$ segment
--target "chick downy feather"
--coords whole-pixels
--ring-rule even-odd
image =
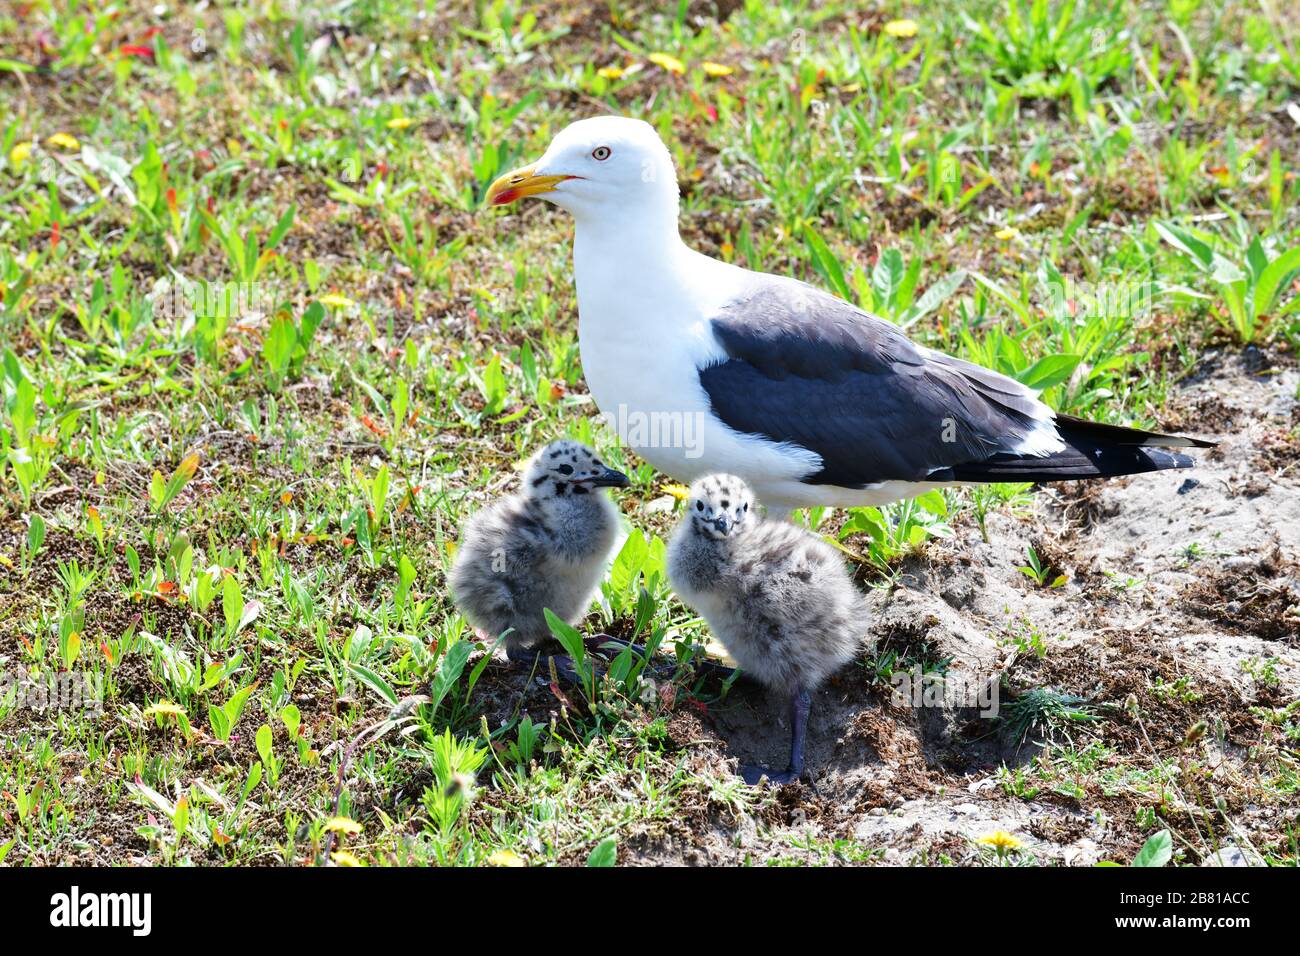
[[[700,614],[743,671],[769,687],[792,694],[815,689],[824,679],[857,655],[866,632],[867,606],[838,553],[819,537],[792,524],[760,518],[753,506],[752,494],[739,477],[713,474],[697,481],[690,490],[689,513],[673,535],[668,551],[668,575],[680,598]],[[727,530],[718,532],[718,517],[725,517]]]
[[[464,529],[449,579],[454,601],[470,623],[495,639],[511,628],[503,643],[508,653],[532,646],[550,635],[543,611],[545,607],[570,624],[580,619],[589,607],[616,540],[619,524],[618,511],[603,488],[611,483],[626,484],[626,477],[604,466],[591,450],[576,442],[562,441],[545,446],[529,463],[521,490],[475,513]]]

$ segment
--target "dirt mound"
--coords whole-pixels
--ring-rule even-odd
[[[1030,515],[994,514],[987,522],[987,541],[971,526],[904,563],[892,585],[873,590],[872,653],[815,694],[807,742],[812,782],[780,789],[787,824],[803,833],[859,840],[886,862],[968,858],[980,852],[972,841],[997,829],[1013,832],[1038,859],[1083,864],[1132,853],[1159,818],[1209,857],[1212,831],[1265,842],[1281,829],[1285,807],[1256,805],[1243,817],[1246,763],[1268,713],[1300,696],[1300,473],[1260,470],[1261,448],[1275,455],[1295,441],[1297,369],[1224,355],[1174,394],[1166,423],[1221,442],[1190,471],[1168,472],[1103,483],[1060,485],[1037,496]],[[714,738],[727,757],[781,768],[788,755],[788,716],[762,689],[740,682],[696,731]],[[945,684],[968,689],[991,680],[997,692],[994,708],[952,693],[921,703],[902,676],[939,675]],[[1065,586],[1045,587],[1020,571],[1030,545]],[[1152,783],[1172,761],[1184,763],[1161,798]],[[1069,767],[1046,742],[1068,743]]]

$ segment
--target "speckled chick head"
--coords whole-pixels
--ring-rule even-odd
[[[742,535],[754,526],[757,519],[754,513],[754,496],[742,478],[727,474],[712,474],[698,479],[691,485],[688,502],[689,516],[693,529],[699,533],[717,539]]]
[[[630,483],[626,475],[605,465],[593,450],[574,440],[562,439],[550,443],[535,454],[525,469],[523,493],[530,498],[540,500],[590,494],[594,488],[625,487]]]

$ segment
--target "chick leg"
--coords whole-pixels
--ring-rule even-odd
[[[811,698],[807,690],[797,687],[792,695],[790,703],[791,735],[791,755],[788,769],[780,773],[773,773],[765,768],[752,765],[741,765],[740,772],[745,781],[752,785],[756,784],[765,776],[774,784],[787,784],[800,779],[804,769],[804,754],[807,725],[811,704]]]
[[[810,692],[799,687],[791,702],[791,715],[792,737],[791,755],[789,771],[795,779],[802,775],[804,768],[804,752],[807,724],[811,706]]]
[[[506,649],[508,659],[515,663],[525,663],[531,667],[535,661],[544,678],[549,678],[549,668],[546,662],[548,660],[554,664],[557,676],[565,682],[576,685],[582,682],[568,655],[542,655],[527,647],[511,643]]]
[[[696,670],[703,674],[716,677],[721,681],[725,681],[734,675],[735,670],[707,659],[697,658],[691,662]],[[594,637],[598,642],[598,647],[613,646],[623,649],[629,649],[635,654],[643,658],[648,656],[647,649],[641,645],[607,635],[601,634]]]

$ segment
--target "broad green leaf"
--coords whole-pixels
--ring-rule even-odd
[[[1021,301],[1007,292],[995,281],[977,271],[971,271],[969,274],[972,278],[1015,312],[1024,323],[1029,324],[1032,318],[1029,308]]]
[[[389,683],[374,671],[356,663],[350,663],[349,667],[351,672],[364,684],[370,688],[391,705],[396,705],[400,702],[397,693]]]
[[[841,266],[822,238],[810,226],[804,225],[804,238],[815,268],[826,280],[835,294],[848,301],[852,301],[852,292]]]
[[[272,733],[271,729],[268,725],[264,724],[257,729],[255,740],[256,748],[264,764],[269,764],[272,756]]]
[[[612,867],[616,865],[617,857],[617,842],[615,838],[609,837],[600,842],[590,853],[586,866],[591,867]]]
[[[1271,262],[1262,270],[1253,295],[1253,310],[1255,318],[1274,312],[1275,299],[1279,297],[1280,291],[1286,288],[1289,279],[1294,279],[1293,272],[1300,269],[1300,245],[1287,251]]]
[[[224,741],[228,740],[231,730],[231,722],[223,709],[209,704],[208,709],[209,721],[214,733],[218,740]]]
[[[544,608],[545,617],[552,635],[559,641],[576,665],[583,657],[585,650],[580,633],[573,627],[556,616],[549,608]]]
[[[1079,355],[1057,355],[1047,356],[1037,361],[1029,368],[1017,374],[1017,379],[1026,386],[1040,392],[1059,384],[1068,380],[1083,357]]]
[[[1214,256],[1211,246],[1190,233],[1173,225],[1154,221],[1153,225],[1157,232],[1171,245],[1189,255],[1204,268],[1208,270],[1212,264]]]
[[[223,613],[227,629],[227,635],[232,636],[237,632],[245,610],[245,605],[239,585],[234,576],[226,577],[223,587],[222,599]]]
[[[46,525],[41,516],[34,514],[30,518],[28,533],[28,548],[29,554],[34,555],[42,547],[46,534]]]
[[[292,226],[297,209],[296,203],[290,205],[289,209],[284,213],[272,231],[267,240],[266,247],[270,249],[276,247]]]
[[[1172,857],[1172,838],[1169,830],[1161,830],[1149,838],[1133,859],[1131,866],[1136,867],[1164,867]]]
[[[261,761],[255,761],[250,767],[241,796],[241,805],[248,797],[262,780],[264,771]]]
[[[933,489],[915,498],[916,504],[931,514],[942,518],[948,514],[947,502],[942,492],[937,489]]]
[[[635,528],[630,531],[610,569],[610,585],[617,594],[626,594],[631,587],[647,556],[647,547],[643,534]]]
[[[298,707],[293,704],[288,704],[281,711],[279,715],[288,732],[291,737],[296,738],[301,724],[301,713]]]
[[[905,265],[901,252],[896,248],[891,247],[882,251],[873,270],[872,277],[873,289],[879,301],[893,305],[905,275]]]
[[[968,274],[963,270],[956,270],[931,285],[907,312],[904,327],[909,326],[935,310],[954,294],[966,280]]]
[[[473,642],[466,640],[460,640],[451,645],[443,657],[431,686],[430,702],[435,709],[459,679],[474,648]]]

